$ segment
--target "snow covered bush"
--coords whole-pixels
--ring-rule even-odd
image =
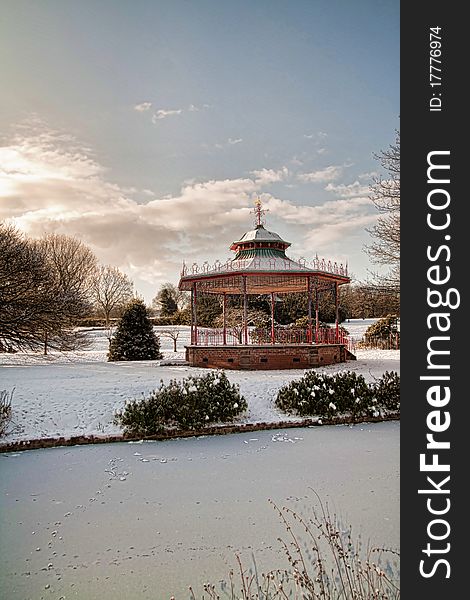
[[[371,403],[371,391],[363,376],[353,372],[340,373],[333,376],[319,373],[315,371],[308,371],[301,380],[293,381],[279,390],[275,403],[278,408],[285,412],[297,414],[301,416],[313,415],[330,418],[340,413],[349,412],[355,416],[364,415]]]
[[[314,371],[307,371],[302,379],[290,383],[279,390],[275,403],[277,407],[284,412],[297,414],[301,416],[315,416],[331,418],[339,414],[349,414],[353,417],[379,416],[383,409],[395,411],[399,409],[399,375],[395,372],[391,373],[387,372],[381,379],[368,385],[363,376],[354,372],[343,372],[333,375],[322,374]]]
[[[200,428],[215,422],[229,422],[242,413],[247,409],[247,402],[240,394],[238,386],[230,383],[224,372],[211,372],[201,377],[192,377],[186,378],[181,381],[171,380],[166,386],[161,382],[160,388],[151,392],[148,397],[138,400],[129,401],[123,411],[116,412],[115,423],[121,426],[125,432],[134,435],[152,435],[161,433],[166,429],[176,428],[185,430]]]
[[[116,331],[111,340],[108,355],[108,361],[124,361],[153,360],[162,358],[160,351],[159,338],[156,336],[145,305],[142,300],[136,299],[131,302],[127,307],[117,326]]]
[[[0,436],[5,435],[7,427],[11,419],[11,403],[13,395],[14,389],[10,393],[6,390],[0,390]]]
[[[379,407],[383,407],[387,409],[396,411],[400,409],[400,377],[396,371],[388,372],[387,370],[381,378],[372,385],[373,395],[376,399]]]

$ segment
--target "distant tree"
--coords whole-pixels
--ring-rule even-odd
[[[370,283],[368,284],[357,284],[353,286],[349,286],[344,295],[345,305],[348,318],[368,318],[383,317],[389,314],[399,314],[400,310],[400,302],[399,291],[387,285],[381,286],[376,283]]]
[[[74,331],[77,300],[73,293],[62,293],[58,286],[56,277],[45,254],[36,243],[29,240],[11,225],[0,223],[0,351],[36,350],[44,346],[46,353],[48,346],[55,349],[64,350],[72,349],[84,341],[84,337]]]
[[[164,288],[159,295],[159,300],[161,308],[161,312],[160,313],[162,317],[168,317],[173,315],[177,312],[178,308],[177,304],[173,297],[168,290],[169,289]]]
[[[78,323],[79,319],[89,314],[91,307],[91,283],[97,267],[97,259],[93,252],[82,242],[75,237],[59,234],[49,234],[33,242],[38,251],[42,254],[48,268],[50,279],[50,291],[60,303],[58,314],[62,317],[64,324],[72,327]],[[51,322],[51,326],[44,329],[44,353],[46,354],[51,339],[56,333]]]
[[[161,358],[160,347],[159,340],[154,331],[144,303],[141,299],[135,299],[127,307],[118,323],[116,330],[111,340],[108,355],[108,361],[122,361],[155,360]]]
[[[282,325],[288,325],[296,322],[303,317],[308,316],[308,298],[306,292],[293,292],[291,293],[279,295],[280,301],[276,302],[275,311],[275,318],[278,323]],[[335,321],[336,317],[336,312],[334,296],[332,292],[328,291],[322,291],[319,295],[319,320],[326,323]],[[346,312],[341,302],[341,294],[340,296],[339,317],[340,323],[346,318]],[[314,318],[315,307],[313,299],[312,302],[312,315]]]
[[[92,298],[97,311],[103,315],[106,323],[106,327],[109,327],[110,319],[112,313],[121,308],[122,309],[130,302],[133,296],[133,283],[128,276],[121,272],[118,268],[107,265],[98,268],[92,279],[91,288]]]
[[[170,338],[173,342],[173,351],[177,353],[177,341],[181,334],[181,330],[175,327],[163,330],[160,331],[160,336]]]
[[[218,316],[222,314],[222,306],[220,298],[216,295],[210,294],[198,294],[197,301],[197,324],[201,327],[216,327],[215,322]]]
[[[92,283],[97,269],[98,261],[91,249],[78,239],[74,237],[60,234],[48,234],[35,243],[46,259],[54,279],[56,289],[59,293],[73,297],[76,301],[78,311],[80,304],[89,305]]]
[[[188,305],[188,293],[181,291],[174,285],[170,283],[164,283],[160,288],[152,303],[153,308],[160,312],[160,317],[169,317],[173,315],[178,311],[184,310]]]
[[[395,144],[389,146],[388,150],[383,150],[375,156],[387,173],[386,177],[379,176],[375,178],[371,187],[371,200],[380,214],[374,227],[368,231],[374,239],[373,243],[365,248],[375,263],[388,266],[391,270],[385,275],[375,277],[379,285],[399,290],[400,278],[400,135],[397,130]]]
[[[301,293],[295,292],[293,293],[282,294],[278,296],[279,300],[275,305],[275,319],[279,324],[284,325],[291,324],[307,314],[308,301],[306,293]]]
[[[239,307],[228,307],[225,318],[226,326],[238,339],[239,343],[243,343],[244,319],[244,309]],[[263,310],[257,309],[247,309],[247,326],[263,327],[267,327],[270,321],[269,316]],[[219,328],[223,327],[223,315],[219,315],[214,322],[214,326]]]

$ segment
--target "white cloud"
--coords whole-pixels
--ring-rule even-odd
[[[307,139],[312,139],[314,138],[314,134],[304,134],[304,136],[303,137]]]
[[[250,174],[254,175],[256,182],[261,185],[267,185],[271,183],[279,182],[285,180],[289,176],[289,172],[288,168],[284,166],[279,170],[268,169],[264,168],[260,170],[255,170],[250,172]]]
[[[316,171],[300,174],[299,173],[298,177],[301,181],[315,183],[324,183],[328,182],[333,181],[339,178],[342,172],[343,167],[339,166],[332,165]]]
[[[361,184],[358,180],[352,183],[347,185],[341,184],[337,185],[330,183],[325,187],[325,190],[333,193],[343,198],[353,198],[363,196],[367,196],[370,192],[369,186]]]
[[[312,252],[328,251],[334,242],[341,241],[347,237],[356,235],[376,221],[377,215],[371,209],[371,204],[369,198],[342,199],[327,201],[317,206],[295,205],[288,201],[270,197],[265,204],[270,214],[281,217],[285,222],[298,228],[304,250]]]
[[[295,242],[297,253],[327,251],[329,243],[337,239],[343,241],[345,237],[370,224],[376,218],[368,198],[345,196],[347,186],[335,186],[329,190],[339,197],[318,206],[298,205],[262,192],[263,185],[283,180],[290,175],[286,166],[279,170],[265,169],[251,172],[251,176],[232,179],[185,182],[178,193],[160,198],[150,190],[133,187],[124,188],[112,182],[108,173],[91,152],[71,137],[44,127],[30,136],[26,131],[0,148],[0,220],[11,219],[29,235],[40,236],[50,231],[78,236],[93,249],[102,262],[116,265],[134,278],[138,289],[145,285],[151,290],[164,281],[177,281],[182,261],[222,260],[230,256],[228,245],[252,225],[253,200],[260,193],[269,211],[270,226]]]
[[[155,123],[154,124],[159,120],[165,119],[166,118],[170,116],[180,115],[183,112],[182,109],[159,109],[152,117],[152,123]]]
[[[144,112],[148,111],[152,107],[152,103],[147,101],[135,105],[133,109],[139,112]]]
[[[359,179],[362,180],[370,180],[379,176],[378,172],[374,171],[372,171],[370,172],[362,173],[358,175]]]
[[[229,138],[228,140],[228,144],[231,145],[235,145],[240,143],[244,141],[243,140],[242,138],[234,138],[236,139]]]

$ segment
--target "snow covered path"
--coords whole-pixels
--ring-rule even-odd
[[[153,360],[128,363],[106,363],[107,340],[102,331],[93,333],[93,343],[89,350],[73,353],[66,353],[44,357],[39,354],[0,355],[0,389],[11,390],[15,388],[12,405],[12,430],[0,443],[46,437],[115,434],[121,431],[112,422],[115,411],[123,407],[125,401],[147,394],[158,386],[161,379],[165,383],[174,378],[180,379],[192,375],[205,374],[207,370],[181,366],[161,365]],[[274,399],[279,388],[290,381],[301,378],[305,370],[278,371],[226,371],[230,380],[240,385],[240,391],[247,399],[249,408],[247,414],[242,417],[241,423],[276,422],[296,419],[279,412],[274,406]],[[380,377],[385,371],[399,371],[399,351],[357,350],[357,361],[322,367],[319,371],[333,373],[344,370],[353,370],[364,375],[367,381]],[[189,328],[182,327],[177,353],[172,352],[172,340],[161,338],[165,358],[182,358],[182,351]],[[359,321],[358,325],[364,328],[370,323]]]

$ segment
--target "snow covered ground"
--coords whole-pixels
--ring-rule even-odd
[[[172,379],[207,373],[206,369],[198,369],[179,364],[167,364],[184,360],[184,346],[189,340],[189,327],[180,326],[176,354],[173,350],[173,341],[162,334],[166,327],[156,328],[160,336],[164,361],[149,361],[110,363],[106,361],[108,342],[105,330],[93,330],[89,332],[91,342],[89,348],[77,352],[51,353],[47,356],[35,353],[0,354],[0,389],[11,391],[15,387],[12,404],[12,429],[0,443],[46,437],[111,434],[119,433],[119,428],[112,424],[114,412],[122,407],[127,399],[139,398],[157,387],[161,380],[165,383]],[[248,413],[241,418],[241,422],[276,422],[296,419],[279,412],[274,406],[274,399],[279,388],[304,374],[303,370],[277,371],[226,371],[229,379],[240,386],[240,390],[248,402]],[[357,361],[322,367],[320,371],[333,373],[344,370],[353,370],[364,375],[368,381],[381,376],[385,371],[399,371],[399,350],[356,350]],[[344,323],[353,339],[359,340],[369,325],[376,320],[358,320]]]

